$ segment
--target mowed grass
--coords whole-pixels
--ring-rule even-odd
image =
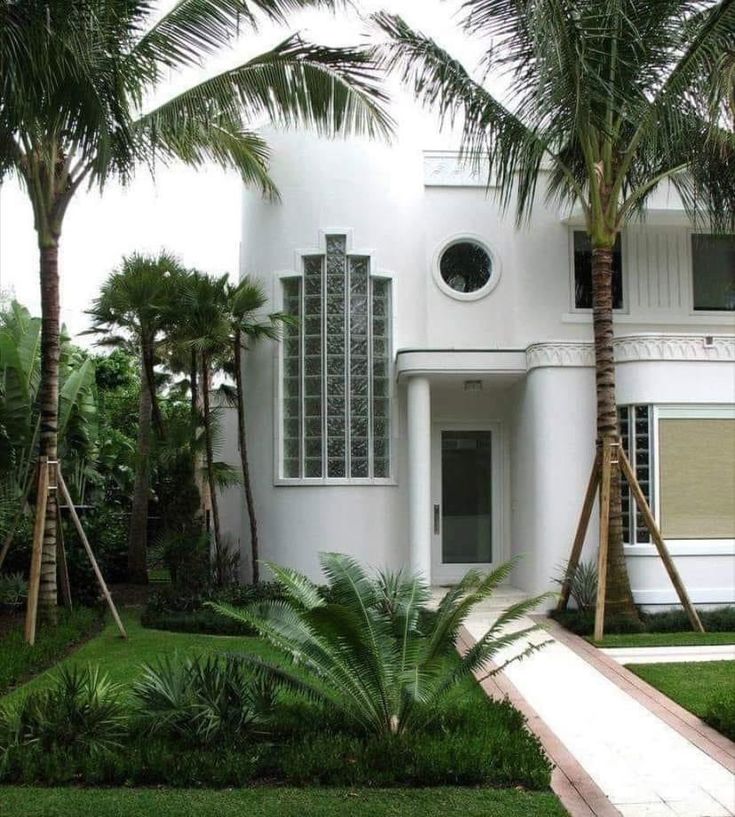
[[[343,817],[348,814],[363,817],[446,817],[451,814],[466,817],[567,817],[567,813],[553,794],[512,790],[446,788],[373,790],[258,788],[221,791],[144,789],[52,789],[23,787],[0,788],[0,814],[4,817],[135,817],[154,814],[158,817],[212,817],[325,817]]]
[[[686,632],[640,633],[630,634],[613,634],[605,636],[602,641],[596,642],[590,636],[586,639],[598,647],[620,648],[682,646],[706,646],[735,645],[735,632],[711,632],[701,633],[692,631]]]
[[[62,666],[98,666],[115,682],[128,685],[139,677],[142,665],[156,662],[162,658],[186,655],[204,655],[231,652],[265,652],[269,648],[257,639],[244,637],[229,637],[182,633],[175,633],[144,628],[140,623],[138,614],[126,613],[122,617],[129,639],[122,639],[114,623],[109,620],[100,634],[85,643],[77,650],[61,662],[3,698],[2,702],[27,694],[48,684],[55,672]]]
[[[713,695],[722,693],[735,698],[735,661],[713,661],[705,662],[643,664],[627,665],[628,669],[697,716],[702,717],[706,715],[709,702]]]

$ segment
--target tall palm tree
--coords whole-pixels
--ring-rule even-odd
[[[165,326],[164,314],[173,282],[186,273],[176,258],[165,251],[156,256],[134,254],[123,259],[121,267],[108,278],[87,314],[92,318],[92,326],[88,333],[102,335],[99,345],[128,349],[138,356],[140,368],[140,386],[135,484],[133,492],[128,539],[128,574],[131,582],[147,584],[147,536],[153,425],[161,437],[163,428],[155,380],[155,368],[158,358],[158,349]]]
[[[231,333],[232,366],[235,383],[238,429],[238,439],[241,462],[243,488],[248,512],[250,530],[252,583],[257,584],[259,580],[259,547],[257,519],[250,475],[247,446],[245,411],[245,379],[242,354],[262,339],[277,340],[280,335],[280,326],[292,320],[291,316],[280,313],[271,313],[264,316],[261,312],[268,299],[260,283],[246,277],[238,285],[227,287],[227,295]]]
[[[158,17],[153,0],[28,0],[0,3],[0,180],[13,173],[22,179],[32,205],[39,250],[42,311],[41,424],[40,451],[51,460],[57,459],[59,320],[59,248],[66,209],[82,185],[102,186],[113,177],[127,182],[137,167],[178,160],[195,167],[210,162],[238,170],[245,181],[275,195],[267,170],[268,146],[251,128],[263,118],[289,126],[309,126],[327,134],[354,132],[385,135],[391,125],[381,106],[385,98],[375,85],[369,54],[362,50],[319,47],[292,36],[271,50],[199,82],[154,107],[144,107],[174,71],[202,66],[208,57],[235,41],[242,28],[254,30],[260,16],[284,24],[292,11],[313,6],[334,7],[336,0],[177,0],[168,12]],[[53,618],[56,604],[56,503],[52,492],[48,504],[43,551],[40,598],[42,610]]]
[[[614,243],[624,226],[642,211],[655,188],[670,182],[678,191],[692,216],[732,227],[735,220],[735,147],[732,134],[721,127],[724,117],[722,97],[709,106],[701,104],[702,79],[711,64],[732,45],[735,34],[735,0],[721,0],[704,5],[698,0],[562,0],[463,0],[459,14],[465,32],[479,40],[485,49],[484,71],[497,68],[508,81],[507,102],[471,75],[461,62],[396,16],[383,12],[374,18],[389,41],[381,48],[384,65],[397,72],[422,103],[436,108],[442,121],[462,120],[462,156],[477,168],[485,161],[503,208],[513,204],[519,224],[531,214],[539,187],[564,204],[581,206],[592,245],[593,327],[595,345],[598,443],[617,436],[613,331],[612,265]],[[610,613],[636,614],[624,558],[619,480],[612,484],[606,609]]]
[[[213,378],[223,367],[223,362],[230,354],[230,328],[228,302],[228,276],[212,277],[198,271],[193,271],[181,279],[169,303],[172,340],[195,353],[198,370],[198,389],[201,400],[201,419],[204,441],[205,464],[214,547],[217,580],[222,585],[227,579],[227,554],[221,530],[218,494],[218,468],[214,458],[216,425],[215,418],[216,412],[212,404],[212,392]]]

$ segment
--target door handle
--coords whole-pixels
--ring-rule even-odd
[[[434,504],[433,509],[433,520],[434,534],[438,535],[440,532],[440,504]]]

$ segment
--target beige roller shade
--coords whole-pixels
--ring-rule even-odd
[[[723,418],[686,418],[682,419],[661,419],[659,423],[659,464],[661,521],[663,536],[670,539],[712,539],[735,538],[735,420]]]

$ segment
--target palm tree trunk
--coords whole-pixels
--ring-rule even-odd
[[[40,242],[40,275],[42,320],[41,343],[41,366],[39,396],[40,404],[40,454],[52,462],[58,461],[58,443],[60,320],[58,258],[58,238],[51,238]],[[47,503],[44,534],[42,546],[42,557],[39,598],[39,608],[43,619],[53,622],[57,621],[57,606],[58,602],[56,557],[57,505],[55,492],[50,490]]]
[[[150,480],[150,460],[153,407],[148,380],[148,373],[143,354],[141,352],[141,378],[139,406],[136,471],[132,503],[128,542],[128,575],[131,582],[137,584],[146,584],[148,580],[147,569],[147,539]]]
[[[247,448],[245,420],[244,391],[244,376],[242,368],[242,342],[240,330],[235,332],[234,347],[234,363],[237,399],[238,429],[238,438],[241,460],[243,484],[250,525],[252,582],[257,585],[259,581],[259,548],[257,520],[250,476]]]
[[[599,445],[605,439],[616,440],[618,436],[615,382],[612,273],[613,255],[611,246],[593,247],[592,260],[593,309],[593,323],[596,367],[597,435]],[[606,591],[606,614],[638,617],[630,585],[623,545],[622,513],[620,475],[618,469],[613,469],[611,491],[608,549],[608,565]]]
[[[202,353],[201,360],[201,390],[203,405],[203,419],[207,473],[210,496],[210,502],[214,541],[217,577],[217,581],[222,586],[225,582],[225,572],[224,555],[222,547],[219,512],[214,468],[209,391],[209,379],[208,362],[206,354]]]

